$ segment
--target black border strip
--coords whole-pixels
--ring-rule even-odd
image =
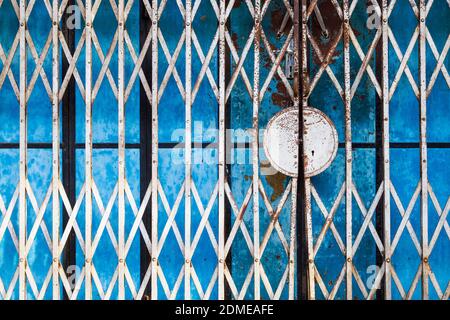
[[[152,175],[151,165],[152,161],[151,145],[152,141],[152,132],[151,119],[152,109],[150,101],[148,99],[141,81],[140,82],[140,144],[134,145],[133,146],[140,149],[140,198],[142,203],[151,181]],[[140,19],[139,27],[140,29],[139,35],[140,47],[140,52],[142,52],[145,41],[151,29],[151,19],[142,1],[139,1]],[[143,280],[151,262],[151,257],[148,251],[144,240],[140,232],[140,280],[142,285]],[[152,70],[151,55],[151,51],[148,50],[143,60],[142,69],[146,78],[151,79]],[[149,201],[143,214],[142,221],[149,235],[151,234],[151,201]],[[151,289],[150,280],[144,290],[143,300],[150,300]]]

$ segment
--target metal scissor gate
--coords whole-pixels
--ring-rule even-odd
[[[435,299],[450,298],[450,231],[448,214],[450,207],[450,111],[450,84],[448,51],[450,46],[450,2],[441,0],[17,0],[0,0],[0,297],[4,299]],[[334,122],[339,142],[336,158],[327,170],[309,179],[300,165],[300,179],[288,177],[271,167],[262,146],[264,129],[275,114],[289,107],[305,108],[311,106],[320,110]]]

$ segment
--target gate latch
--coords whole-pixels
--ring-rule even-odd
[[[291,41],[290,41],[286,52],[285,69],[285,74],[287,78],[287,79],[292,80],[294,77],[294,42],[292,38]]]

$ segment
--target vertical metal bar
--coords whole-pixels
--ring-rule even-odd
[[[388,0],[382,0],[382,17],[381,21],[382,25],[382,104],[383,129],[382,131],[383,157],[383,175],[384,179],[383,192],[383,212],[384,234],[383,232],[385,255],[384,253],[385,263],[384,293],[384,297],[387,301],[391,299],[391,287],[392,281],[391,268],[391,241],[390,208],[390,172],[389,121],[389,53],[389,38],[388,34],[389,30],[388,23]]]
[[[225,297],[224,275],[225,253],[225,182],[226,157],[225,142],[226,137],[225,118],[225,107],[226,109],[225,98],[226,85],[225,78],[225,18],[226,5],[225,0],[220,0],[219,33],[219,146],[218,159],[219,187],[218,191],[219,201],[219,206],[218,227],[219,225],[218,248],[218,299],[222,301]]]
[[[189,300],[191,297],[190,281],[191,267],[191,189],[191,126],[191,114],[192,96],[191,92],[192,88],[192,72],[191,68],[192,60],[191,38],[192,34],[192,29],[191,24],[192,20],[191,16],[192,12],[192,5],[191,0],[186,0],[185,25],[186,34],[185,53],[185,133],[185,214],[185,268],[184,272],[185,276],[185,299]]]
[[[305,239],[302,226],[304,223],[303,215],[304,211],[304,178],[304,166],[298,164],[298,178],[292,181],[292,211],[295,210],[296,220],[296,228],[295,235],[296,241],[295,248],[297,252],[290,252],[290,260],[294,261],[290,267],[293,271],[290,270],[289,279],[289,283],[296,281],[290,274],[295,272],[295,261],[297,262],[297,299],[306,299],[306,272],[304,272],[306,259],[302,249],[303,243]],[[294,99],[294,106],[298,108],[299,112],[298,127],[298,138],[299,144],[298,159],[303,159],[303,113],[301,112],[300,101],[303,90],[302,81],[300,80],[301,56],[302,26],[300,22],[301,16],[301,9],[299,1],[293,1],[294,18],[293,22],[294,26],[294,77],[293,81]],[[289,292],[289,299],[296,293]],[[293,223],[291,217],[291,229]]]
[[[76,176],[76,163],[75,159],[76,153],[75,143],[76,135],[76,124],[75,113],[76,109],[75,102],[75,80],[73,74],[69,81],[62,99],[62,137],[64,146],[62,156],[62,176],[64,188],[71,206],[75,206],[76,196],[75,184]],[[68,237],[63,253],[63,268],[67,273],[68,267],[76,265],[76,240],[73,228]],[[67,25],[70,15],[64,10],[62,18],[62,32],[70,52],[73,55],[75,51],[75,30]],[[62,76],[65,77],[70,68],[70,63],[66,55],[62,54]],[[69,214],[64,206],[63,220],[62,222],[64,231],[69,221]],[[67,6],[72,6],[75,0],[68,0]],[[69,299],[68,293],[64,290],[64,300]]]
[[[125,88],[124,69],[125,60],[124,43],[124,0],[119,0],[118,3],[118,136],[118,199],[118,300],[124,300],[125,296],[125,228],[125,198],[124,194],[125,188],[125,111],[124,92]]]
[[[151,182],[151,174],[152,169],[151,162],[152,161],[151,150],[152,133],[151,118],[152,111],[150,102],[145,92],[142,82],[140,82],[140,198],[142,203]],[[142,52],[148,33],[151,32],[151,23],[150,18],[143,2],[139,0],[140,10],[140,48]],[[143,236],[140,233],[140,278],[141,284],[151,263],[151,258],[146,246]],[[145,56],[142,63],[142,69],[147,80],[151,77],[152,70],[151,59],[151,51],[149,50]],[[148,234],[151,234],[151,203],[145,208],[142,220]],[[150,284],[144,290],[144,297],[150,297]]]
[[[309,76],[308,53],[307,32],[308,24],[307,11],[309,0],[302,0],[300,5],[300,1],[294,1],[294,14],[299,17],[294,19],[295,29],[293,30],[298,33],[294,37],[295,53],[294,57],[295,61],[294,78],[294,90],[299,91],[295,96],[296,100],[294,103],[299,107],[299,153],[298,157],[299,161],[298,169],[297,206],[297,229],[299,233],[299,241],[297,250],[298,268],[298,293],[299,299],[306,299],[315,300],[314,262],[313,241],[312,228],[311,205],[311,185],[310,179],[305,177],[304,172],[305,167],[304,146],[303,109],[308,106],[309,86]]]
[[[225,178],[231,190],[232,187],[232,181],[231,177],[232,173],[232,161],[233,149],[234,147],[231,134],[231,129],[226,134],[225,146],[226,154],[225,158],[226,160],[226,173]],[[227,240],[232,228],[232,208],[230,202],[225,198],[225,218],[224,228],[225,238]],[[225,88],[227,88],[231,78],[231,51],[228,45],[225,42]],[[225,99],[225,130],[230,129],[231,127],[231,114],[232,108],[231,97]],[[232,276],[232,248],[231,246],[225,262],[229,272]],[[227,281],[225,284],[225,300],[232,300],[232,291]],[[231,21],[230,14],[226,20],[225,25],[226,25],[225,29],[230,31]],[[225,6],[226,8],[230,0],[225,0]]]
[[[255,0],[254,9],[254,26],[255,30],[254,43],[254,67],[253,90],[253,132],[252,147],[253,187],[252,191],[253,195],[253,204],[254,224],[253,228],[254,256],[254,300],[260,300],[260,230],[259,207],[259,126],[260,88],[260,44],[261,22],[261,9],[260,0]]]
[[[26,14],[27,0],[20,0],[19,20],[20,26],[20,81],[20,94],[19,98],[20,102],[20,149],[19,154],[20,160],[19,171],[19,300],[26,300],[27,296],[26,271],[27,265],[25,249],[26,245],[27,231],[27,210],[26,193],[27,171],[27,64],[26,41]]]
[[[306,249],[307,253],[307,263],[308,267],[307,274],[307,278],[308,300],[316,300],[315,285],[315,259],[313,245],[312,219],[311,194],[311,178],[305,178],[305,190],[304,195],[305,209],[305,233],[307,245]]]
[[[293,178],[292,182],[291,197],[291,203],[292,201],[291,210],[290,220],[289,253],[289,276],[288,285],[289,283],[288,292],[288,296],[289,300],[295,300],[295,257],[296,241],[297,241],[296,237],[297,231],[296,227],[297,221],[296,222],[297,207],[296,209],[297,203],[297,189],[298,179]]]
[[[421,233],[422,255],[422,300],[428,300],[429,296],[429,269],[428,260],[429,256],[428,247],[428,185],[427,162],[427,141],[426,134],[427,119],[426,116],[427,108],[426,61],[426,19],[427,9],[425,0],[419,0],[419,66],[420,96],[420,164],[421,186]]]
[[[85,300],[92,300],[92,278],[91,274],[92,260],[92,179],[92,96],[92,21],[92,5],[91,0],[86,0],[85,4],[86,8],[86,28],[85,61],[85,146],[85,183],[86,187],[85,202]]]
[[[345,116],[345,144],[346,172],[345,182],[346,186],[346,267],[346,296],[347,300],[352,300],[352,294],[352,235],[352,146],[351,123],[351,96],[350,63],[350,40],[349,7],[349,0],[343,0],[343,30],[344,52],[344,94]]]
[[[158,0],[152,0],[152,30],[151,28],[152,36],[152,126],[151,130],[152,138],[152,178],[151,182],[152,186],[151,217],[151,240],[152,248],[151,279],[151,299],[156,300],[158,297],[158,244],[158,105],[159,101],[158,94],[158,22]]]
[[[60,221],[60,204],[58,188],[60,179],[59,174],[59,154],[60,150],[59,121],[59,41],[58,37],[59,29],[59,7],[58,0],[53,0],[52,7],[52,45],[52,73],[53,77],[52,82],[52,154],[53,161],[52,166],[52,220],[52,272],[53,294],[53,300],[60,300],[59,271],[59,265],[60,261],[59,256],[59,243]]]

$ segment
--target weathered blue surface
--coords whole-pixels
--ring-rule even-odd
[[[390,103],[390,141],[395,142],[419,142],[419,105],[407,78],[403,75]],[[184,140],[185,108],[181,93],[172,74],[162,96],[159,106],[159,142],[180,142]],[[375,143],[375,118],[376,92],[366,72],[352,100],[352,141]],[[419,148],[391,149],[391,180],[406,209],[420,178],[419,163]],[[93,106],[93,138],[96,143],[117,143],[117,104],[106,74]],[[195,142],[217,142],[217,137],[206,130],[218,127],[218,104],[206,74],[193,103],[192,114]],[[428,142],[450,142],[449,111],[450,90],[440,73],[428,100]],[[28,102],[28,142],[51,142],[51,104],[42,81],[39,76]],[[165,197],[172,208],[183,184],[185,175],[182,149],[161,149],[159,155],[159,177]],[[353,177],[355,186],[366,208],[370,206],[377,190],[375,148],[366,148],[353,151]],[[324,73],[311,96],[311,105],[324,111],[335,122],[340,142],[344,141],[344,104],[328,75]],[[205,209],[217,182],[216,151],[194,148],[193,181]],[[94,178],[105,208],[117,181],[117,150],[97,149],[93,154]],[[10,82],[8,78],[0,89],[0,142],[19,142],[19,107]],[[28,177],[38,204],[43,201],[51,180],[51,150],[33,149],[28,152]],[[330,210],[345,179],[345,153],[342,148],[329,169],[312,180],[326,208]],[[328,232],[316,257],[316,264],[328,291],[332,289],[344,264],[344,258],[332,234]],[[440,206],[444,207],[450,193],[448,161],[449,149],[429,149],[428,154],[429,180]],[[409,289],[420,262],[420,258],[406,229],[392,258],[394,268],[405,290]],[[237,205],[241,206],[252,180],[251,152],[235,148],[230,183]],[[231,114],[231,128],[245,130],[252,127],[252,100],[240,75],[230,96]],[[288,258],[275,230],[261,259],[264,270],[275,292],[285,269]],[[406,51],[417,23],[408,1],[398,1],[389,22],[402,53]],[[175,285],[184,261],[174,230],[170,229],[159,258],[169,289]],[[18,149],[0,149],[0,194],[8,206],[18,182]],[[205,292],[215,269],[217,259],[206,230],[203,230],[192,263]],[[264,128],[271,117],[290,103],[290,98],[280,78],[274,77],[261,103],[259,127]],[[237,1],[230,15],[230,34],[237,51],[241,55],[254,23],[245,2]],[[172,56],[184,31],[182,17],[175,1],[168,1],[160,20],[160,27],[169,51]],[[105,292],[117,266],[117,256],[106,230],[94,255],[94,264]],[[231,249],[231,271],[239,292],[253,263],[252,254],[239,230]],[[201,48],[206,56],[217,29],[217,19],[209,1],[202,1],[193,24]],[[435,1],[426,22],[438,50],[442,51],[450,30],[450,14],[445,1]],[[40,230],[27,258],[38,289],[43,284],[51,263],[51,253]],[[443,230],[430,257],[430,265],[442,290],[447,286],[450,276],[447,267],[450,263],[448,235]],[[370,232],[366,231],[354,259],[355,267],[365,285],[373,279],[376,247]],[[50,18],[43,2],[37,0],[29,21],[29,29],[39,56],[43,49],[51,28]],[[94,26],[104,56],[108,51],[117,26],[110,3],[104,0],[97,14]],[[263,20],[264,32],[274,49],[280,49],[286,39],[288,27],[279,39],[276,35],[285,11],[282,0],[273,0]],[[5,286],[11,282],[18,263],[17,251],[7,231],[0,243],[0,276]],[[136,80],[126,105],[126,141],[132,143],[139,143],[139,79]],[[17,19],[9,1],[4,1],[0,9],[0,42],[6,53],[13,43],[18,27]],[[280,174],[267,175],[265,156],[261,149],[261,178],[272,207],[276,208],[289,179]],[[366,29],[366,2],[360,1],[350,20],[363,51],[367,51],[377,31]],[[139,205],[139,149],[131,149],[126,152],[126,176],[135,200]],[[139,287],[140,242],[136,236],[127,258],[127,265],[135,285]],[[127,21],[127,28],[135,52],[139,50],[139,9],[136,0]],[[337,35],[337,16],[331,6],[319,1],[331,39]],[[77,124],[76,143],[84,143],[84,102],[77,88]],[[343,59],[341,42],[337,48],[330,67],[343,88]],[[76,192],[78,196],[84,181],[84,150],[77,150]],[[341,237],[345,242],[345,197],[336,211],[334,223]],[[260,84],[264,84],[271,66],[271,61],[262,42]],[[325,221],[315,201],[313,201],[313,232],[316,239]],[[194,45],[192,45],[192,86],[196,83],[202,64]],[[407,65],[418,85],[418,47],[417,42]],[[413,229],[420,240],[420,202],[417,200],[410,219]],[[289,222],[290,203],[289,199],[279,218],[285,237],[289,239]],[[353,199],[353,240],[361,226],[364,217]],[[253,84],[254,53],[252,46],[243,65],[249,80]],[[390,45],[389,77],[392,81],[401,62]],[[183,44],[176,65],[178,74],[185,87],[185,47]],[[159,84],[163,79],[169,63],[160,45],[158,70]],[[185,203],[182,199],[175,219],[180,235],[184,239],[184,217]],[[351,45],[351,78],[353,83],[362,61]],[[391,199],[392,238],[402,220],[395,203]],[[439,216],[430,199],[429,206],[429,235],[433,235]],[[217,242],[218,212],[217,198],[212,207],[209,222]],[[260,197],[261,240],[269,223],[268,211]],[[168,219],[161,197],[158,201],[159,210],[158,233],[162,232]],[[249,233],[253,235],[253,206],[251,200],[243,219]],[[196,202],[192,199],[192,239],[201,219]],[[427,45],[427,80],[431,76],[437,61]],[[94,86],[103,64],[94,48],[93,61]],[[216,50],[208,66],[218,86],[218,58]],[[129,80],[134,67],[130,52],[126,49],[125,81]],[[117,79],[117,47],[108,66],[113,79]],[[135,217],[127,201],[126,212],[126,235],[130,230]],[[83,49],[76,66],[83,82],[85,77],[85,57]],[[110,214],[111,229],[117,234],[117,198]],[[28,56],[28,82],[32,79],[35,63],[30,50]],[[17,82],[19,78],[19,61],[17,50],[11,68]],[[43,65],[43,69],[51,82],[51,50]],[[101,216],[94,200],[93,231],[97,230]],[[18,229],[18,205],[15,205],[11,221],[17,235]],[[51,200],[43,218],[51,233]],[[28,233],[35,219],[33,207],[28,203]],[[77,267],[82,267],[85,258],[77,241]],[[84,234],[84,203],[76,221]],[[318,69],[316,56],[311,54],[311,74],[315,75]],[[354,280],[353,296],[361,300],[363,296]],[[337,292],[336,298],[345,298],[345,282]],[[253,299],[253,279],[244,298]],[[191,282],[192,298],[199,298],[199,293]],[[330,43],[322,37],[320,45],[324,51]],[[183,298],[184,286],[182,282],[176,298]],[[393,298],[400,298],[399,290],[393,285]],[[159,283],[159,298],[165,298],[163,286]],[[217,298],[217,283],[211,292],[211,298]],[[438,298],[434,288],[430,285],[430,297]],[[269,298],[265,288],[261,285],[262,298]],[[413,297],[420,298],[420,282]],[[234,72],[236,65],[232,57],[230,72]],[[117,297],[117,283],[110,297]],[[287,299],[287,285],[280,296]],[[47,289],[45,298],[51,298],[51,290]],[[78,296],[84,298],[84,284]],[[375,62],[373,58],[369,64],[375,71]],[[94,285],[94,298],[100,297]],[[448,57],[443,64],[450,69]],[[127,288],[126,296],[131,299],[131,292]],[[316,286],[318,297],[322,297],[320,289]],[[77,43],[82,34],[77,30]],[[29,286],[29,297],[34,294]],[[12,298],[18,298],[16,289]],[[320,32],[312,31],[319,38]]]

